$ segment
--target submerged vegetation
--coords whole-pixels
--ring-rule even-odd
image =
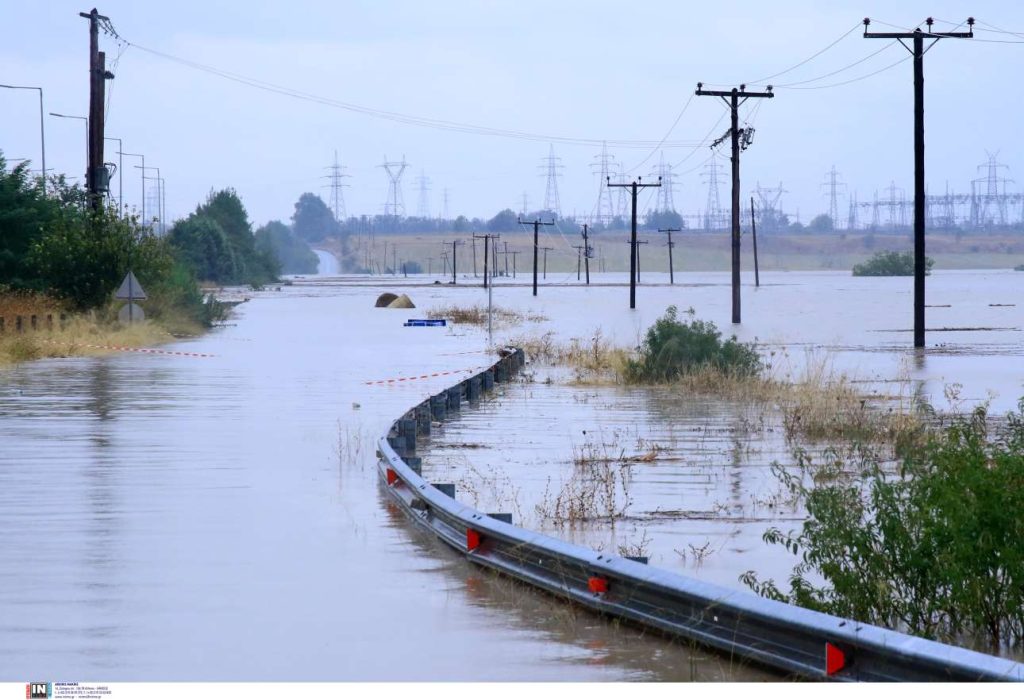
[[[803,558],[790,575],[790,591],[784,592],[773,580],[762,581],[749,571],[741,579],[760,595],[809,608],[946,641],[983,640],[995,651],[1003,644],[1024,642],[1024,399],[1018,413],[1009,413],[1005,426],[995,427],[983,407],[930,431],[921,445],[905,454],[895,472],[864,452],[855,469],[805,475],[776,470],[786,486],[805,506],[809,516],[799,531],[768,530],[765,542],[780,545]]]
[[[555,342],[553,332],[515,337],[510,342],[523,349],[534,363],[568,367],[577,384],[611,384],[672,386],[682,392],[712,396],[779,413],[787,439],[838,440],[893,445],[895,449],[919,439],[923,423],[907,382],[898,382],[896,393],[865,395],[847,375],[834,370],[827,357],[807,356],[798,371],[782,375],[775,350],[762,353],[755,344],[738,342],[734,337],[724,340],[713,323],[694,319],[692,310],[688,311],[689,320],[679,320],[677,310],[671,306],[647,333],[642,344],[632,351],[614,346],[598,330],[588,339],[575,338],[565,343]]]
[[[876,252],[868,261],[853,265],[852,276],[913,276],[915,264],[913,254],[909,252],[885,251]],[[929,274],[934,264],[934,260],[926,256],[925,263],[925,274]]]
[[[427,317],[431,319],[445,319],[453,323],[486,326],[488,319],[488,310],[486,306],[480,305],[465,306],[451,305],[440,307],[435,307],[427,311]],[[543,315],[525,313],[502,307],[495,306],[491,308],[492,322],[498,324],[509,326],[519,325],[524,322],[539,322],[547,320]]]

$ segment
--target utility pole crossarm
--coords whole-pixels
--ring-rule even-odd
[[[935,32],[931,30],[933,23],[933,18],[930,17],[926,19],[926,23],[928,30],[923,32],[919,28],[909,32],[869,32],[870,18],[864,18],[863,22],[864,26],[864,38],[897,39],[912,39],[918,36],[937,39],[944,38],[973,38],[973,28],[975,21],[973,17],[969,17],[966,22],[971,29],[966,32]]]
[[[699,96],[707,96],[730,97],[735,96],[738,98],[774,98],[773,86],[769,85],[766,92],[748,92],[745,85],[741,85],[738,89],[733,89],[728,91],[708,90],[703,90],[703,83],[699,82],[695,94]]]

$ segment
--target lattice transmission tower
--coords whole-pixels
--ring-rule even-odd
[[[603,144],[601,152],[591,164],[593,171],[599,176],[599,189],[597,202],[595,208],[595,220],[606,224],[616,217],[616,210],[611,190],[607,185],[609,177],[617,174],[618,168],[614,157],[607,152],[607,144]]]
[[[328,180],[327,186],[330,190],[330,197],[331,207],[336,221],[343,222],[347,217],[346,208],[342,188],[349,186],[343,183],[343,178],[351,177],[344,173],[345,168],[339,164],[337,152],[335,149],[333,165],[327,166],[328,174],[322,177]]]
[[[839,174],[833,165],[830,171],[825,174],[826,179],[821,186],[826,189],[829,203],[828,215],[834,229],[839,229],[839,214],[838,197],[842,194],[846,194],[846,185],[838,180]]]
[[[674,197],[674,176],[672,164],[665,161],[664,152],[662,152],[660,158],[656,171],[651,175],[660,179],[661,187],[656,190],[657,194],[657,200],[655,210],[665,212],[675,212]]]
[[[705,173],[703,177],[703,182],[708,188],[706,206],[702,222],[704,230],[713,230],[724,229],[726,225],[725,214],[721,208],[719,188],[720,180],[717,159],[717,155],[713,152],[710,160],[705,168]]]
[[[546,184],[544,202],[544,211],[551,212],[560,218],[561,213],[557,179],[561,176],[561,171],[565,168],[561,164],[561,159],[554,155],[553,145],[549,145],[549,155],[542,160],[542,165],[540,166],[546,177]]]
[[[420,174],[414,181],[418,188],[417,217],[425,219],[430,218],[429,193],[431,186],[431,180],[425,176],[425,173],[421,170]]]
[[[999,163],[997,159],[998,153],[993,154],[986,152],[988,158],[986,163],[978,166],[978,170],[985,170],[985,176],[972,181],[971,221],[973,227],[979,228],[997,224],[1003,226],[1007,224],[1007,209],[1008,199],[1006,191],[1006,184],[1014,181],[999,175],[1000,169],[1010,169],[1007,165]]]
[[[404,156],[402,161],[388,161],[385,154],[385,162],[379,166],[385,170],[389,182],[387,199],[384,205],[384,216],[405,216],[405,209],[401,186],[401,179],[408,166]]]

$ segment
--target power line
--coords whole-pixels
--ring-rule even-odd
[[[822,49],[796,64],[784,70],[774,74],[746,82],[751,85],[758,85],[763,83],[763,81],[771,80],[777,77],[791,72],[796,69],[801,67],[829,50],[839,43],[854,32],[861,26],[860,21],[839,37]]]
[[[795,82],[775,85],[776,88],[790,88],[796,86],[819,81],[833,76],[855,67],[894,46],[898,42],[894,41],[858,60],[848,65],[817,77]]]
[[[606,142],[618,147],[642,149],[669,147],[686,147],[694,144],[689,141],[667,141],[616,139],[593,139],[542,134],[425,117],[378,109],[326,97],[265,81],[179,57],[135,43],[116,35],[129,46],[150,54],[181,65],[264,91],[378,118],[421,127],[487,136],[500,136],[515,139],[595,146]]]

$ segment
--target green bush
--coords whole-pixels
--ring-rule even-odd
[[[670,306],[664,315],[648,330],[645,340],[639,350],[639,358],[628,362],[625,373],[626,381],[639,382],[668,381],[707,367],[731,374],[746,376],[757,374],[763,366],[754,345],[738,342],[734,336],[724,341],[714,323],[694,319],[694,309],[688,309],[689,321],[679,321],[677,307]]]
[[[914,255],[909,252],[881,251],[874,254],[870,259],[863,263],[855,264],[852,271],[853,276],[914,276]],[[929,274],[934,264],[934,259],[925,257],[926,274]]]
[[[808,514],[801,531],[786,534],[774,528],[765,534],[765,542],[782,545],[803,558],[790,575],[791,591],[783,594],[772,580],[760,582],[752,571],[740,578],[761,595],[841,616],[949,641],[968,637],[988,642],[994,650],[1006,642],[1024,642],[1024,418],[1024,399],[1020,400],[1020,413],[1009,413],[1005,427],[993,430],[983,407],[936,432],[915,454],[904,459],[896,475],[885,471],[870,459],[857,477],[830,482],[808,487],[798,476],[778,471],[795,496],[804,500]]]
[[[107,303],[129,269],[133,270],[144,288],[161,280],[168,275],[173,263],[172,251],[165,241],[151,234],[134,217],[119,218],[115,209],[107,208],[94,212],[65,206],[31,245],[27,258],[46,291],[65,300],[73,307],[82,310],[98,307]]]

